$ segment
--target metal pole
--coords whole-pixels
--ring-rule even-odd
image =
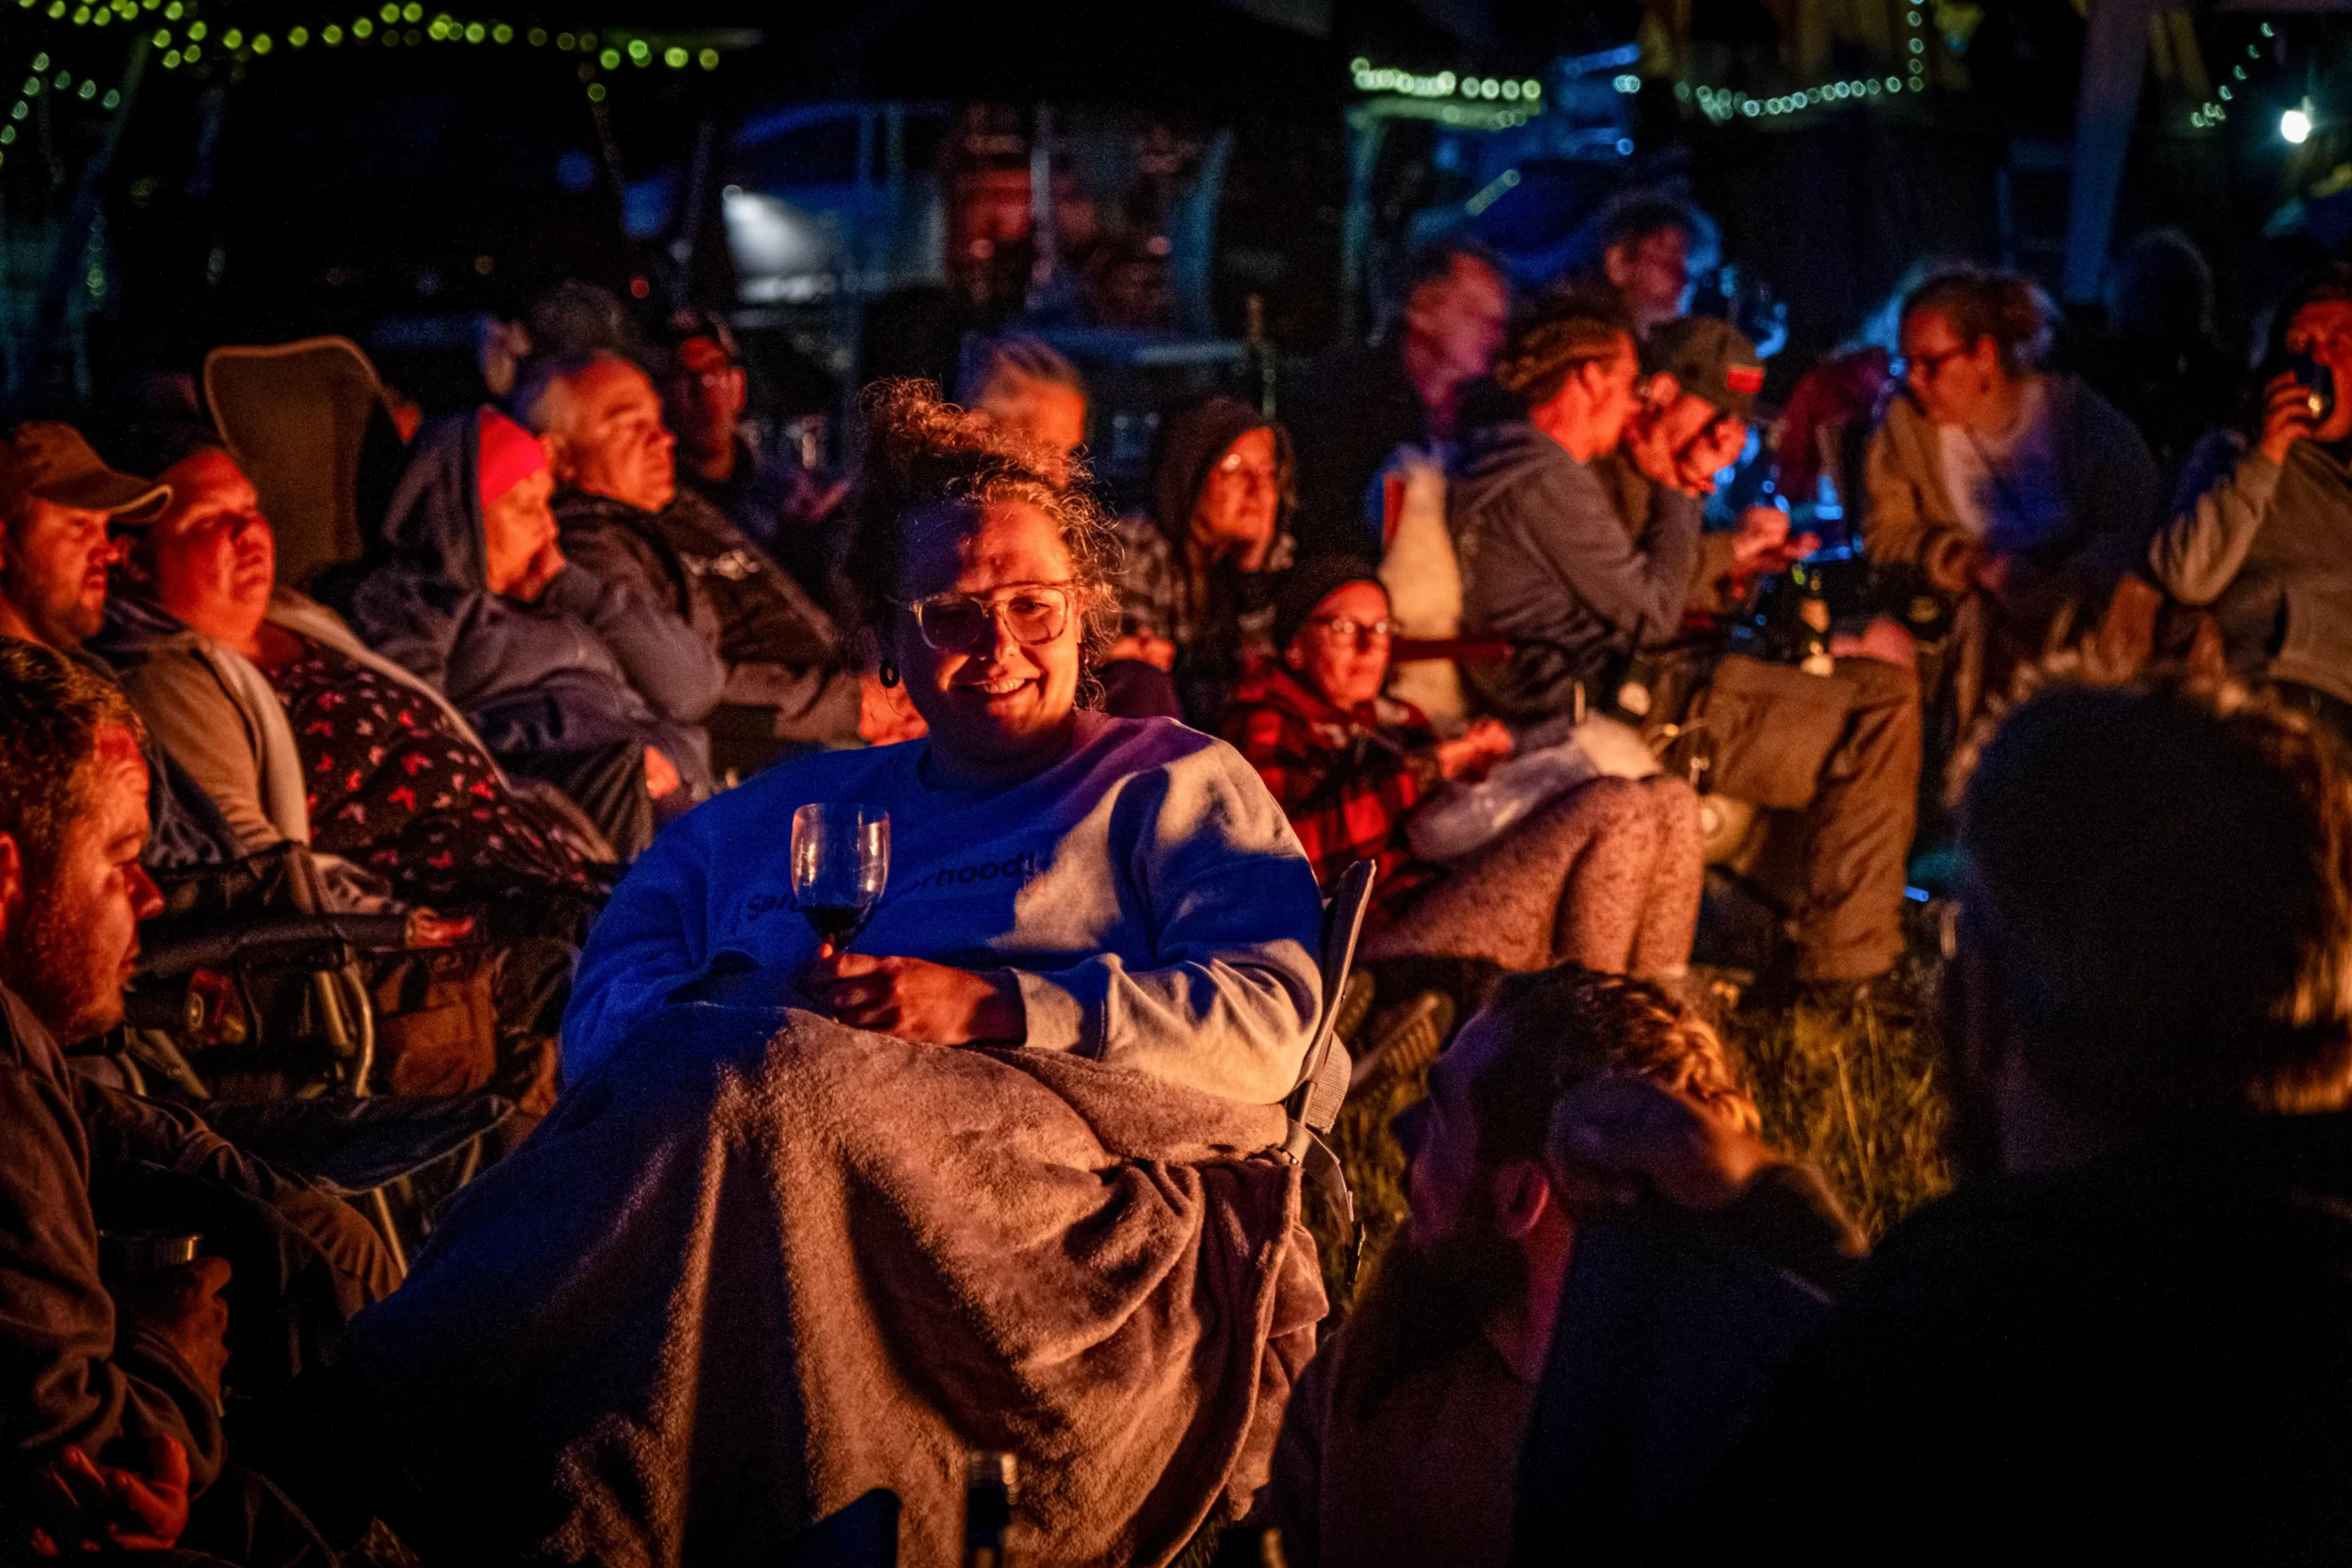
[[[2129,151],[2148,47],[2153,0],[2089,0],[2077,109],[2075,143],[2070,185],[2070,203],[2064,297],[2071,304],[2098,299],[2117,200]]]

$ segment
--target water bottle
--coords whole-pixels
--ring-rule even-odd
[[[1826,676],[1834,672],[1835,663],[1830,650],[1831,612],[1819,570],[1800,560],[1788,569],[1789,582],[1796,596],[1799,667],[1805,673]]]
[[[1008,1544],[1017,1471],[1015,1457],[1007,1451],[983,1450],[973,1452],[967,1459],[964,1549],[962,1558],[964,1568],[1010,1568]]]

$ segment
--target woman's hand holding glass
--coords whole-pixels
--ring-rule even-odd
[[[842,951],[856,938],[888,885],[890,837],[888,816],[851,803],[813,803],[797,808],[792,821],[791,853],[795,905],[821,939],[817,958],[797,976],[796,987],[805,1003],[849,1026],[944,1045],[1021,1040],[1026,1019],[1017,987],[1009,976],[981,975],[915,958],[880,956]]]
[[[1025,1012],[1017,985],[1009,975],[977,973],[920,959],[838,953],[828,943],[798,976],[797,987],[814,1010],[826,1013],[844,1024],[911,1041],[949,1045],[1020,1043],[1025,1035]]]

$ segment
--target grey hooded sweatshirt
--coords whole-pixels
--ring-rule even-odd
[[[1464,582],[1464,635],[1503,635],[1516,645],[1505,669],[1468,671],[1488,702],[1508,717],[1533,720],[1566,710],[1577,682],[1596,700],[1608,696],[1631,653],[1661,645],[1676,635],[1690,587],[1702,521],[1702,502],[1679,492],[1659,490],[1646,527],[1636,536],[1618,516],[1607,490],[1592,469],[1524,419],[1494,426],[1475,437],[1448,495],[1449,516]]]
[[[718,702],[726,670],[688,629],[626,588],[608,585],[569,565],[529,604],[490,592],[478,478],[478,416],[469,413],[439,422],[420,434],[383,524],[379,553],[351,591],[347,619],[364,642],[447,694],[501,763],[526,768],[535,759],[581,755],[632,739],[662,750],[698,796],[708,792],[707,742],[698,726]]]

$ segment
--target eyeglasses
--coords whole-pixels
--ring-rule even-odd
[[[1933,378],[1948,361],[1973,352],[1973,345],[1962,345],[1931,354],[1894,356],[1890,365],[1891,375],[1897,379],[1909,379],[1916,369],[1923,378]]]
[[[1229,452],[1220,459],[1212,471],[1213,475],[1237,481],[1272,488],[1279,482],[1278,469],[1273,467],[1247,463],[1240,453]]]
[[[899,604],[914,618],[919,633],[929,647],[942,652],[971,652],[992,644],[1000,621],[1016,642],[1028,647],[1050,643],[1061,636],[1069,625],[1073,601],[1071,585],[1065,583],[1012,584],[987,598],[947,592]]]
[[[1336,643],[1362,646],[1371,643],[1389,641],[1400,628],[1392,621],[1360,622],[1350,617],[1319,617],[1310,619],[1306,624],[1316,628],[1320,635]]]

